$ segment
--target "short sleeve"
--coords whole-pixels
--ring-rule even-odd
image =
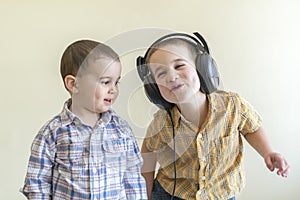
[[[147,129],[147,132],[143,142],[144,146],[145,144],[147,148],[149,151],[156,151],[163,148],[161,147],[166,144],[171,138],[172,140],[172,135],[170,135],[170,131],[167,130],[165,125],[166,123],[167,118],[167,114],[165,111],[159,110],[158,112],[154,114],[154,118],[149,125]]]
[[[240,132],[244,135],[255,132],[260,127],[261,127],[262,122],[262,118],[260,114],[258,112],[248,101],[241,97],[242,96],[237,95],[238,101],[239,103],[240,101],[240,122],[238,128]]]

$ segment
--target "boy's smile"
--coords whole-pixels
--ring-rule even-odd
[[[171,92],[174,92],[175,94],[175,92],[184,88],[184,84],[176,84],[175,86],[171,87]]]

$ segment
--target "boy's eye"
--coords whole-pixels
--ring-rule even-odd
[[[179,68],[184,66],[186,64],[177,64],[175,67],[175,69]]]
[[[160,71],[162,72],[157,73],[156,77],[159,78],[165,74],[165,71]]]
[[[105,85],[109,84],[109,81],[101,81],[101,84]]]

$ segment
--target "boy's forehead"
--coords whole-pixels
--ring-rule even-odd
[[[116,61],[111,58],[102,56],[98,56],[100,57],[96,57],[91,61],[96,64],[100,64],[103,65],[101,64],[108,65],[112,63]]]
[[[150,61],[154,58],[160,57],[163,56],[170,55],[186,59],[188,59],[192,58],[191,52],[190,52],[188,48],[183,45],[178,46],[176,45],[167,45],[156,49],[152,54],[149,59]]]
[[[80,67],[83,69],[79,70],[83,72],[82,73],[90,74],[90,73],[94,74],[98,74],[99,75],[104,73],[111,67],[119,67],[115,65],[118,64],[121,68],[121,66],[118,61],[111,59],[113,58],[103,57],[96,57],[98,58],[90,59],[88,60],[87,64],[88,65],[84,67]]]

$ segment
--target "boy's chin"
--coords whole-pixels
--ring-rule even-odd
[[[97,113],[101,113],[109,111],[111,108],[111,106],[108,107],[107,105],[107,107],[96,110]]]

